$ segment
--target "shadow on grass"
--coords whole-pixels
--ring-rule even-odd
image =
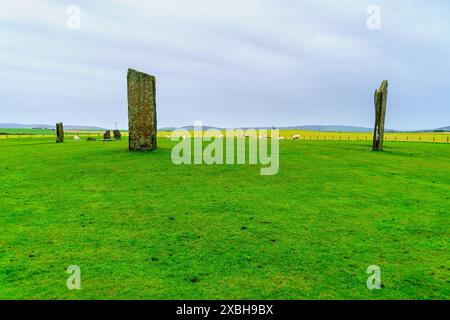
[[[158,147],[157,149],[150,151],[151,150],[143,151],[132,151],[128,149],[128,147],[124,148],[119,149],[121,150],[114,150],[114,152],[118,151],[118,152],[130,154],[143,155],[152,154],[167,153],[171,153],[172,148],[166,147]]]

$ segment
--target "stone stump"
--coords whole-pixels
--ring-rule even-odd
[[[117,141],[117,140],[121,140],[121,134],[119,130],[113,130],[114,139]]]
[[[155,77],[129,68],[127,78],[128,91],[129,141],[129,150],[151,151],[157,148],[157,129],[156,106],[156,81]]]
[[[110,130],[108,130],[104,133],[103,138],[105,140],[111,140],[111,135]]]
[[[384,135],[385,127],[385,121],[387,100],[388,90],[388,81],[386,80],[382,82],[382,83],[379,89],[375,91],[374,104],[375,102],[375,125],[374,130],[373,145],[372,150],[375,151],[383,150]]]
[[[63,143],[64,141],[64,134],[63,123],[57,123],[56,126],[56,143]]]

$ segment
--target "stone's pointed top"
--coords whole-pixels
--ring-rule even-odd
[[[129,78],[135,76],[140,76],[149,77],[153,79],[155,79],[155,76],[142,72],[136,70],[131,68],[128,69],[127,77]]]
[[[388,80],[384,80],[381,85],[379,89],[379,91],[383,91],[388,88]]]

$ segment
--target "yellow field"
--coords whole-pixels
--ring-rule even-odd
[[[279,135],[289,138],[294,135],[299,134],[302,140],[348,140],[353,141],[357,140],[362,141],[366,140],[370,142],[373,138],[373,133],[348,133],[307,131],[291,130],[282,130]],[[450,132],[444,133],[385,133],[385,141],[403,141],[426,142],[439,142],[444,143],[450,142]]]
[[[360,133],[328,132],[293,130],[280,130],[280,137],[289,140],[295,135],[300,135],[300,140],[322,140],[345,141],[370,141],[374,138],[372,133]],[[420,142],[450,143],[450,132],[444,132],[440,133],[385,133],[385,141]],[[93,137],[98,138],[102,138],[103,132],[74,131],[70,131],[66,133],[66,138],[69,139],[76,135],[80,136],[82,138]],[[50,137],[55,135],[51,134],[21,134],[19,135],[0,135],[0,139],[5,139],[26,137],[29,138]],[[159,132],[157,137],[164,138],[170,138],[172,132]],[[127,137],[128,133],[126,132],[122,132],[122,136]],[[221,133],[225,136],[225,130]],[[204,136],[209,136],[206,132]]]
[[[371,141],[373,138],[373,133],[362,133],[328,132],[310,131],[296,130],[280,130],[279,136],[289,141],[294,135],[300,135],[300,140],[322,140],[345,141]],[[429,142],[450,143],[450,132],[443,132],[439,133],[385,133],[385,141],[400,141],[407,142],[405,141],[418,142]],[[159,132],[157,136],[169,138],[172,134],[169,132]],[[224,136],[225,136],[225,131],[221,131]],[[270,132],[268,132],[268,136],[270,136]]]

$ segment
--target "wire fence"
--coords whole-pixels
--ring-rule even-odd
[[[397,135],[387,134],[384,139],[387,142],[419,142],[450,143],[450,134],[432,135],[422,134]],[[338,134],[336,135],[305,135],[300,137],[300,140],[306,140],[329,141],[373,141],[373,135],[352,135]],[[290,139],[289,137],[285,137],[286,139]]]
[[[385,134],[385,142],[413,142],[450,143],[450,133],[438,134],[424,134],[419,133],[415,134]],[[308,134],[300,135],[299,140],[314,141],[372,141],[373,136],[369,134],[356,134],[352,133],[348,134],[342,133],[338,133],[334,134],[330,133],[324,134]],[[0,139],[29,138],[55,138],[55,134],[1,134]],[[103,133],[66,133],[65,138],[70,139],[76,136],[82,138],[103,138]],[[158,134],[158,138],[170,138],[170,134],[164,133]],[[280,135],[282,140],[293,140],[292,136],[286,136]],[[122,137],[128,137],[128,132],[122,133]]]
[[[5,139],[24,138],[56,138],[56,134],[32,134],[26,133],[28,134],[0,134],[0,139]],[[76,136],[77,136],[81,138],[103,138],[103,133],[65,133],[64,136],[66,138],[72,138]],[[121,133],[122,137],[127,137],[129,133]]]

